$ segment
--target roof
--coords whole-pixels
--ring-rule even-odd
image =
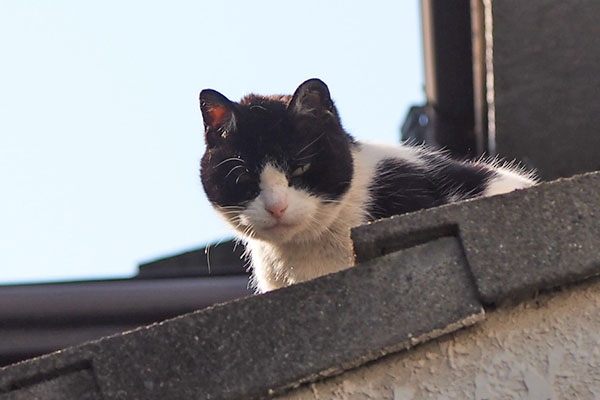
[[[0,288],[0,366],[8,364],[88,341],[156,322],[217,303],[249,295],[248,276],[236,275],[158,279],[134,279],[91,281],[4,286]]]
[[[232,241],[225,241],[204,248],[141,264],[138,275],[129,279],[96,280],[0,286],[0,366],[6,365],[99,338],[156,322],[215,304],[250,295],[252,291],[248,287],[248,274],[242,256],[244,249]]]
[[[600,220],[597,209],[600,199],[600,173],[590,173],[541,185],[500,196],[472,200],[383,220],[355,229],[352,234],[359,264],[354,268],[279,290],[210,307],[169,320],[17,364],[0,370],[0,393],[3,400],[35,397],[80,399],[249,398],[270,395],[325,376],[329,376],[485,319],[485,306],[578,280],[600,273]]]

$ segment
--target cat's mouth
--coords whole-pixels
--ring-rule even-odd
[[[298,232],[301,225],[295,222],[285,221],[277,221],[272,225],[264,227],[261,229],[264,235],[276,241],[284,240],[288,240],[291,236]]]
[[[263,230],[270,232],[281,231],[288,230],[297,226],[297,224],[281,222],[278,222],[273,225],[268,227],[263,228]]]

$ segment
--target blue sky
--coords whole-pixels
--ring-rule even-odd
[[[234,101],[248,93],[291,93],[304,80],[317,76],[327,82],[347,130],[359,139],[395,142],[409,105],[424,102],[419,1],[212,1],[42,1],[2,0],[0,10],[0,283],[127,277],[135,274],[138,263],[192,249],[231,235],[229,229],[215,215],[206,200],[198,176],[198,164],[204,150],[202,122],[197,99],[200,89],[213,87]]]

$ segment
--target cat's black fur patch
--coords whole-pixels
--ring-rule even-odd
[[[397,159],[389,159],[383,160],[378,164],[376,175],[370,187],[372,199],[367,210],[371,220],[377,219],[433,207],[439,206],[449,202],[452,195],[459,199],[471,198],[481,194],[485,190],[486,184],[495,173],[490,169],[483,166],[458,162],[438,154],[423,154],[423,160],[431,166],[427,168]]]
[[[493,169],[486,165],[458,161],[437,153],[424,154],[423,157],[431,167],[429,172],[438,187],[448,195],[455,195],[461,199],[465,199],[475,197],[481,195],[487,187],[487,183],[498,174]]]
[[[233,115],[226,127],[209,125],[205,123],[207,148],[201,162],[201,179],[209,200],[217,206],[240,206],[252,200],[259,194],[259,175],[267,163],[272,163],[287,174],[291,185],[304,189],[325,199],[338,200],[349,188],[353,173],[351,147],[353,140],[343,129],[327,88],[320,80],[310,80],[301,85],[293,96],[266,96],[250,95],[235,104],[213,90],[201,92],[200,98],[203,115],[216,107],[224,107]],[[308,170],[299,177],[291,177],[292,172],[298,167],[310,163]]]
[[[414,211],[425,208],[434,207],[445,203],[445,198],[438,190],[430,176],[426,175],[423,170],[410,163],[395,159],[388,159],[382,161],[378,164],[374,179],[370,186],[371,200],[368,209],[369,219],[373,220]]]

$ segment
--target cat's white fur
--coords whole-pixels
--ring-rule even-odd
[[[360,142],[353,150],[354,175],[349,189],[339,201],[324,203],[317,197],[288,185],[286,175],[270,163],[265,166],[260,177],[260,194],[242,211],[234,215],[224,209],[220,212],[239,234],[251,256],[253,275],[253,284],[260,293],[311,279],[351,267],[354,262],[350,228],[363,224],[369,219],[366,213],[370,199],[369,189],[379,162],[386,159],[398,159],[422,168],[430,168],[421,156],[427,151],[420,147]],[[489,181],[483,197],[504,193],[533,185],[535,181],[529,176],[509,167],[493,166],[500,175]],[[286,210],[279,219],[267,210],[272,207]],[[457,200],[461,197],[451,196],[451,200]]]
[[[532,177],[520,174],[516,171],[508,168],[500,167],[495,170],[500,175],[492,179],[491,179],[483,193],[483,197],[496,195],[509,192],[518,189],[522,189],[531,186],[533,182]]]

